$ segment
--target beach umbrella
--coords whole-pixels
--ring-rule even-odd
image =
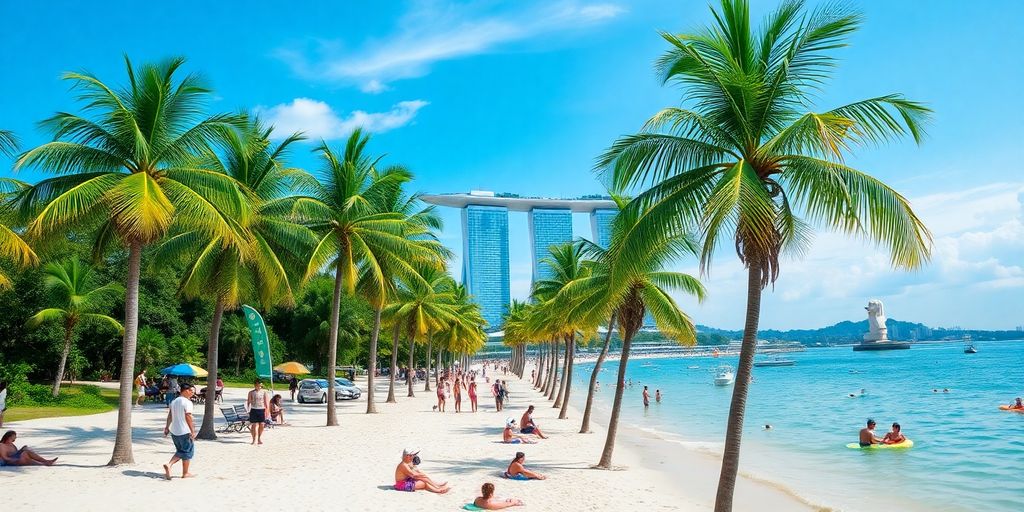
[[[185,363],[180,363],[160,370],[162,375],[184,376],[189,377],[206,377],[209,373],[204,369],[197,366]]]
[[[285,362],[274,367],[274,369],[282,373],[295,375],[302,374],[310,374],[311,372],[303,364],[294,361],[290,362]]]

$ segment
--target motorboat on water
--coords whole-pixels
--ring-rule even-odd
[[[973,354],[978,352],[974,344],[970,335],[965,335],[963,339],[964,343],[965,343],[964,348],[964,353],[969,354]]]
[[[714,379],[713,381],[715,386],[727,386],[733,384],[735,377],[732,367],[728,366],[722,366],[716,370]]]
[[[796,363],[796,361],[791,359],[784,359],[777,357],[767,360],[757,361],[753,363],[753,367],[771,367],[794,366]]]

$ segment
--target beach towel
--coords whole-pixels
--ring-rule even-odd
[[[486,510],[477,506],[473,503],[468,503],[462,507],[464,510],[473,511],[477,511]]]

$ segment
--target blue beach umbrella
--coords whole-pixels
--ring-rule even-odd
[[[205,370],[197,366],[185,363],[180,363],[160,370],[162,375],[184,376],[191,377],[206,377],[209,373]]]

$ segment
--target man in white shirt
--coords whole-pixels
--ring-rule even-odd
[[[171,402],[164,430],[164,437],[170,434],[175,448],[175,453],[167,464],[163,466],[166,479],[171,481],[171,467],[180,460],[183,466],[182,473],[182,478],[187,478],[195,476],[189,472],[190,462],[194,454],[194,442],[196,435],[193,419],[193,404],[191,399],[195,392],[195,388],[190,384],[186,383],[180,385],[180,395]]]

